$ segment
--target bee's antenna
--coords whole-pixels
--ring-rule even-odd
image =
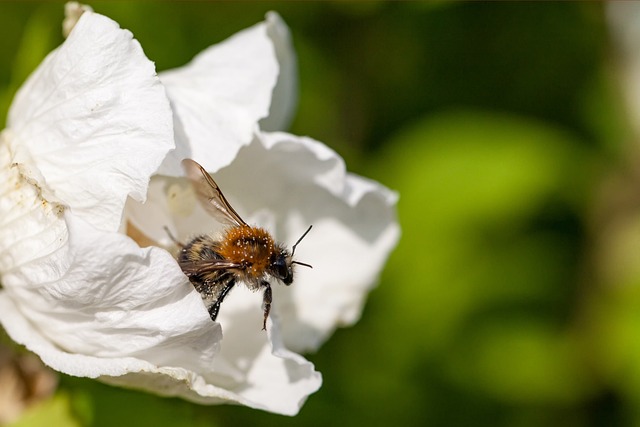
[[[306,263],[295,261],[291,261],[292,264],[297,264],[305,266],[311,268],[313,268],[312,265]]]
[[[312,225],[309,226],[309,227],[297,241],[292,247],[292,252],[291,256],[293,257],[295,250],[297,246],[306,235],[308,234],[312,227]],[[302,264],[300,263],[299,263],[297,264]]]

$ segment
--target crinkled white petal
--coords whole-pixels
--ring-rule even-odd
[[[11,144],[14,162],[22,164],[48,200],[59,202],[71,208],[75,214],[101,230],[116,230],[120,223],[123,206],[128,195],[144,201],[149,177],[157,168],[166,154],[173,146],[172,114],[165,92],[156,75],[153,63],[146,58],[139,44],[128,31],[119,29],[118,24],[106,17],[87,11],[81,17],[66,41],[48,56],[19,90],[9,111],[8,126],[12,133]]]
[[[0,133],[0,282],[8,293],[11,284],[5,279],[11,275],[16,276],[23,289],[37,289],[40,283],[48,280],[52,276],[59,274],[58,266],[63,265],[68,254],[66,247],[68,232],[62,218],[65,207],[43,199],[40,188],[24,176],[25,170],[18,164],[12,163],[12,154],[9,147],[10,132],[6,130]]]
[[[194,158],[209,170],[216,170],[230,163],[240,148],[250,142],[259,120],[269,115],[271,96],[278,77],[278,64],[271,34],[284,32],[279,19],[272,18],[236,34],[228,39],[201,52],[186,66],[161,73],[160,77],[165,86],[173,108],[176,143],[176,150],[168,155],[158,173],[170,176],[182,176],[180,161],[185,158]]]
[[[274,12],[270,12],[266,14],[267,32],[273,43],[279,66],[279,72],[277,82],[273,91],[269,114],[267,117],[260,120],[260,129],[267,131],[282,131],[287,130],[293,118],[297,104],[298,83],[297,64],[297,58],[293,46],[290,33],[288,28],[280,16]]]
[[[205,404],[234,403],[285,415],[296,415],[308,396],[319,389],[322,381],[321,374],[315,371],[312,364],[300,356],[284,348],[278,335],[269,328],[268,336],[263,339],[273,341],[273,345],[254,346],[251,338],[248,347],[256,352],[250,354],[245,350],[233,361],[233,365],[225,366],[225,361],[217,357],[213,369],[206,377],[200,377],[181,369],[168,368],[164,370],[167,376],[160,376],[155,373],[140,372],[119,377],[102,378],[105,382],[116,385],[129,386],[133,384],[138,388],[143,388],[169,396],[179,396],[197,403]]]
[[[141,249],[129,238],[121,234],[99,231],[63,207],[47,201],[42,195],[38,186],[26,179],[19,165],[11,163],[10,134],[5,132],[0,139],[0,267],[3,289],[0,294],[4,307],[0,312],[0,321],[13,338],[36,351],[44,361],[56,369],[69,374],[94,377],[101,375],[121,375],[127,372],[130,357],[137,357],[151,363],[175,363],[187,368],[200,367],[200,357],[206,358],[205,365],[216,352],[220,334],[201,310],[201,302],[171,256],[159,248]],[[77,355],[124,360],[122,365],[110,363],[80,364],[75,360]],[[48,346],[61,350],[56,354],[38,351]],[[197,338],[206,332],[210,339],[198,342]]]

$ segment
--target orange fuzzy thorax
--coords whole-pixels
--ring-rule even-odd
[[[247,266],[244,272],[247,280],[258,280],[266,273],[272,256],[276,250],[276,246],[270,234],[265,230],[261,228],[248,226],[230,227],[225,232],[219,249],[219,253],[224,259]]]

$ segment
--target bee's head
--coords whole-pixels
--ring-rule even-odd
[[[286,250],[281,250],[274,256],[270,264],[270,269],[273,276],[280,280],[286,285],[290,285],[293,280],[293,266],[292,255]]]
[[[293,282],[293,264],[297,264],[306,266],[312,269],[311,265],[293,260],[293,256],[295,252],[296,247],[311,229],[311,225],[293,246],[290,254],[286,249],[280,249],[272,259],[270,265],[271,274],[283,282],[287,286]]]

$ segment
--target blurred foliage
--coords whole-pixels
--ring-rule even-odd
[[[70,398],[65,392],[59,392],[54,397],[38,406],[32,410],[26,412],[19,421],[11,425],[15,427],[50,426],[79,427],[82,426],[79,420],[72,412]]]
[[[322,389],[310,398],[297,417],[289,418],[233,406],[206,407],[110,387],[91,380],[63,377],[60,391],[51,401],[33,409],[16,425],[103,426],[209,426],[444,425],[448,426],[633,425],[640,424],[640,197],[637,161],[613,69],[612,50],[602,3],[510,3],[392,2],[374,1],[364,3],[210,2],[95,2],[91,5],[133,32],[160,71],[183,64],[205,47],[261,20],[267,10],[278,10],[290,27],[299,58],[300,105],[291,131],[324,141],[344,156],[350,169],[378,180],[400,192],[399,215],[404,235],[356,327],[341,330],[316,354],[308,356],[325,376]],[[0,117],[4,117],[16,88],[47,53],[61,42],[62,3],[4,3],[0,3]]]

